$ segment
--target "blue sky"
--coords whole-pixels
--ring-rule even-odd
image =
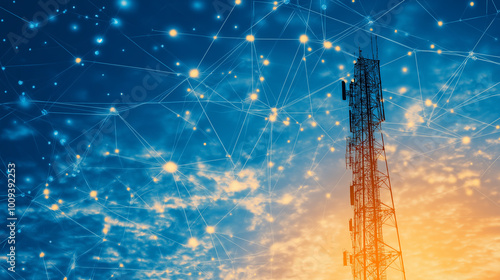
[[[76,1],[44,7],[18,0],[0,4],[0,65],[2,145],[1,156],[4,178],[8,161],[17,163],[18,260],[16,273],[7,272],[7,262],[2,262],[1,278],[24,279],[284,279],[352,279],[350,269],[342,266],[342,251],[351,247],[347,223],[352,214],[349,202],[350,171],[345,169],[345,138],[349,133],[348,104],[341,100],[340,82],[351,79],[359,48],[365,56],[371,57],[370,37],[377,36],[386,114],[383,129],[408,279],[498,279],[500,219],[499,166],[500,122],[498,112],[499,41],[498,10],[496,1],[343,1],[230,1],[226,0],[204,1]],[[2,239],[2,257],[6,259],[6,240]]]

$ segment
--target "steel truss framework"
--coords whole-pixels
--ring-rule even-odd
[[[349,113],[351,136],[347,138],[346,164],[352,171],[352,182],[350,188],[350,198],[354,211],[354,217],[348,222],[352,241],[352,252],[344,252],[344,265],[351,265],[354,279],[369,280],[406,279],[402,253],[388,168],[381,125],[385,118],[380,71],[380,60],[364,58],[361,52],[356,62],[354,72],[354,77],[347,90],[345,82],[342,82],[344,100],[348,99],[350,109]]]

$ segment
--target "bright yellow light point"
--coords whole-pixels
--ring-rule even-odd
[[[275,163],[271,161],[268,163],[268,167],[272,168],[275,164],[273,164]]]
[[[114,153],[115,151],[115,153],[119,153],[120,150],[119,149],[115,149]]]
[[[393,31],[396,33],[399,31],[397,29]]]
[[[192,78],[197,78],[199,75],[199,70],[197,69],[192,69],[191,71],[190,69],[189,76]]]
[[[438,50],[437,52],[438,54],[442,54],[442,50]]]
[[[116,112],[116,108],[115,107],[111,107],[110,110],[111,114],[112,113]]]
[[[217,36],[213,36],[213,39],[216,40],[217,38]]]
[[[258,96],[256,93],[252,93],[250,96],[250,99],[253,101],[257,100]]]
[[[49,190],[48,189],[44,189],[43,193],[44,195],[48,195],[49,194]]]
[[[273,114],[269,116],[269,121],[274,122],[277,120],[277,116],[274,114]]]
[[[327,198],[331,198],[331,194],[329,193],[328,193],[324,196]]]
[[[120,262],[119,267],[123,268],[125,266],[121,263]]]
[[[462,138],[462,143],[465,144],[469,144],[471,142],[471,138],[467,136]]]
[[[200,96],[200,99],[203,99],[204,97],[204,95],[202,93]]]
[[[442,21],[438,21],[438,25],[441,26],[443,26],[443,22]]]
[[[246,38],[246,40],[250,42],[254,42],[255,38],[253,35],[247,35]]]
[[[210,234],[216,233],[215,232],[215,227],[211,226],[207,226],[206,228],[206,232]]]
[[[307,35],[301,35],[299,39],[301,43],[307,43],[309,39]]]
[[[451,108],[450,113],[454,113],[454,109],[452,109]],[[498,126],[497,125],[497,127],[498,127]]]
[[[425,102],[425,105],[429,107],[432,106],[432,101],[429,99],[428,98]]]
[[[177,164],[176,164],[173,162],[170,161],[168,162],[164,165],[163,164],[163,168],[166,172],[170,173],[174,173],[176,172],[178,168]]]
[[[313,121],[311,124],[312,127],[316,127],[317,125],[317,123]]]
[[[42,251],[39,255],[40,258],[43,258],[45,255],[44,251],[43,253]]]
[[[329,49],[332,48],[332,43],[328,41],[324,41],[324,43],[323,44],[325,49]]]
[[[472,7],[476,4],[474,2],[470,2],[470,6]]]
[[[340,46],[336,46],[335,49],[336,51],[340,51],[341,50]]]
[[[242,4],[241,3],[241,0],[235,0],[235,4],[238,5]]]
[[[332,146],[330,149],[331,152],[334,152],[335,150],[334,146],[333,148]]]
[[[407,73],[408,72],[408,68],[407,67],[403,67],[402,70],[403,73]]]
[[[412,52],[410,50],[407,54],[409,55],[407,56],[411,56],[412,54]]]
[[[59,209],[59,206],[57,204],[53,204],[51,207],[51,210],[55,211]]]
[[[431,44],[430,48],[433,49],[435,48],[435,45],[433,44]]]
[[[97,196],[97,192],[94,190],[90,192],[90,196],[94,198]]]
[[[193,237],[188,240],[188,245],[186,246],[190,247],[194,250],[198,245],[199,247],[199,241],[195,238]]]
[[[269,60],[265,59],[267,60],[264,60],[263,64],[266,66],[268,66],[270,64]]]
[[[407,92],[407,88],[406,87],[402,87],[399,89],[399,93],[402,94],[406,93]]]
[[[287,126],[291,123],[288,121],[283,121],[283,123],[286,127]]]
[[[497,124],[496,129],[500,129],[500,125],[498,125]]]
[[[261,82],[265,80],[265,78],[263,77],[261,77],[259,78]]]
[[[169,35],[172,37],[176,37],[178,34],[177,30],[173,29],[169,31]]]

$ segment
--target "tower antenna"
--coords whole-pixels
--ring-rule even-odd
[[[350,203],[353,208],[354,216],[349,221],[349,227],[352,243],[352,252],[343,251],[344,265],[351,265],[354,280],[406,280],[403,258],[395,209],[381,125],[385,121],[384,102],[382,92],[379,60],[363,58],[360,51],[354,70],[354,78],[347,90],[345,81],[342,82],[342,98],[349,101],[349,118],[351,135],[347,137],[346,152],[346,166],[352,170],[352,181],[350,187]]]

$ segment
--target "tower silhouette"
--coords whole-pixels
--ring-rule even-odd
[[[354,279],[367,280],[406,279],[403,259],[388,167],[387,163],[381,124],[385,120],[384,103],[381,84],[380,67],[380,62],[377,57],[372,59],[364,58],[360,50],[354,69],[354,76],[347,90],[345,81],[342,82],[342,94],[343,100],[348,99],[350,128],[351,135],[347,137],[346,152],[346,166],[352,170],[352,182],[350,186],[350,203],[354,210],[354,217],[348,221],[352,242],[352,252],[344,251],[344,266],[351,265]]]

